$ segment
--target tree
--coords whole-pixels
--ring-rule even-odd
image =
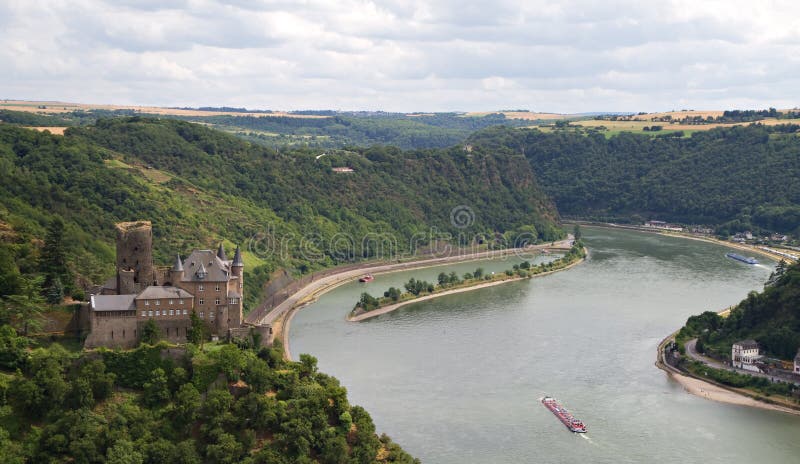
[[[29,338],[18,336],[15,330],[10,325],[4,325],[0,327],[0,367],[5,369],[12,370],[23,367],[27,359],[27,348],[29,344]]]
[[[391,287],[385,292],[384,293],[384,297],[392,299],[394,301],[398,301],[401,295],[401,290],[395,287]]]
[[[46,290],[46,298],[48,303],[53,304],[57,304],[61,303],[64,297],[64,288],[62,284],[60,276],[53,276],[50,283]]]
[[[573,234],[574,238],[576,241],[581,239],[582,237],[582,233],[581,228],[579,224],[575,224],[573,228]]]
[[[0,319],[11,325],[26,336],[27,336],[30,330],[40,330],[42,326],[42,313],[45,302],[41,295],[41,291],[43,278],[39,276],[35,277],[23,278],[20,288],[20,293],[8,296],[3,302],[2,312]]]
[[[144,460],[144,456],[139,452],[131,441],[123,439],[118,441],[111,447],[107,450],[106,464],[143,464]]]
[[[449,281],[448,276],[445,272],[440,272],[437,278],[438,284],[442,287],[448,286],[447,285]]]
[[[477,279],[479,279],[483,277],[484,275],[484,269],[480,267],[473,272],[474,277]]]
[[[187,341],[200,347],[201,351],[207,336],[207,329],[204,321],[197,316],[196,311],[193,310],[190,319],[191,325],[187,333]]]
[[[40,267],[41,272],[46,276],[45,281],[45,286],[49,287],[57,277],[67,282],[71,290],[72,289],[71,278],[67,264],[66,254],[63,241],[64,233],[64,221],[59,217],[55,217],[48,226],[45,238],[45,242],[41,252]]]
[[[157,343],[160,337],[160,331],[154,319],[151,318],[143,325],[140,341],[145,344],[153,345]]]
[[[201,405],[201,397],[199,393],[192,383],[185,383],[179,388],[175,396],[173,412],[173,420],[179,430],[185,430],[194,422],[197,417],[198,411]]]
[[[170,398],[170,394],[167,376],[163,369],[159,368],[155,368],[151,373],[149,381],[144,383],[143,387],[144,391],[143,400],[145,404],[151,407],[154,407],[164,403]]]

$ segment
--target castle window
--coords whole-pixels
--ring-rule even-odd
[[[155,311],[155,316],[160,316],[160,311],[158,310]]]
[[[200,298],[199,301],[199,305],[203,305],[204,303],[204,299]]]
[[[240,281],[239,286],[240,289],[243,288],[243,282]]]
[[[174,310],[172,309],[169,310],[169,315],[172,316],[174,315]]]
[[[219,305],[220,304],[220,300],[221,299],[217,298],[215,300],[215,305]]]
[[[125,330],[124,328],[123,331],[123,335],[122,333],[123,337],[124,339],[126,334]]]
[[[149,300],[145,300],[145,303],[144,301],[145,306],[149,306],[150,305],[150,301]]]
[[[236,304],[237,299],[236,298],[232,298],[229,300],[229,304]]]
[[[219,292],[220,290],[220,286],[221,285],[217,284],[215,286],[215,291]]]
[[[151,310],[148,311],[148,316],[152,317],[153,315],[153,311]]]
[[[158,306],[160,305],[160,300],[156,299],[155,301],[155,305]]]
[[[198,291],[200,291],[200,292],[204,291],[204,286],[203,284],[199,284],[198,287]]]
[[[199,316],[200,318],[204,318],[204,312],[202,311],[200,311]]]
[[[210,319],[214,319],[215,315],[216,314],[212,311],[209,313]]]
[[[141,315],[142,317],[146,317],[146,313],[148,312],[145,311],[141,311]]]
[[[183,305],[184,304],[184,300],[182,299],[180,299],[179,302],[180,305]]]
[[[169,301],[170,306],[171,305],[175,304],[174,303],[174,302],[171,298]]]
[[[187,315],[188,313],[187,309],[183,309],[183,315]]]

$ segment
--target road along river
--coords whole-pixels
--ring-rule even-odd
[[[688,394],[653,363],[657,344],[693,314],[725,307],[740,301],[750,290],[761,290],[773,264],[751,266],[726,258],[726,248],[711,243],[639,232],[583,227],[590,259],[573,269],[537,279],[520,281],[412,304],[391,313],[356,324],[344,319],[363,290],[378,295],[390,286],[400,286],[411,277],[434,281],[438,272],[456,270],[460,275],[479,266],[491,272],[509,268],[514,261],[460,264],[377,276],[371,284],[348,283],[331,291],[295,315],[289,334],[294,355],[309,353],[318,358],[320,370],[339,378],[348,389],[351,402],[368,408],[378,427],[425,463],[518,463],[631,462],[780,463],[797,462],[800,454],[800,416],[713,402]],[[537,400],[544,395],[555,396],[589,427],[585,436],[570,433]]]

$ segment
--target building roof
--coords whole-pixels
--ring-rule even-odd
[[[183,264],[181,260],[180,255],[178,254],[174,263],[172,269],[172,271],[184,271]]]
[[[185,273],[182,281],[196,281],[227,282],[230,278],[230,267],[229,262],[221,260],[213,250],[194,250],[184,262]],[[208,274],[202,279],[198,277],[198,272],[202,269]]]
[[[232,267],[243,267],[244,265],[240,249],[241,248],[237,245],[234,256],[234,258],[231,264]]]
[[[128,294],[126,295],[92,295],[90,301],[91,307],[93,311],[135,311],[134,300],[137,296],[133,294]]]
[[[223,261],[228,261],[222,242],[220,244],[217,251],[217,257],[218,257]]]
[[[152,299],[175,298],[185,299],[193,298],[193,295],[183,289],[172,286],[149,286],[142,291],[142,292],[135,296],[135,300]]]
[[[749,339],[745,340],[733,343],[734,346],[738,345],[742,347],[742,349],[750,349],[757,348],[760,346],[758,344],[755,340]]]

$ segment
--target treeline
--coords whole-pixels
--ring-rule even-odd
[[[729,316],[723,318],[716,313],[709,311],[697,316],[691,316],[679,333],[678,340],[685,340],[698,336],[698,350],[704,351],[722,359],[729,359],[731,346],[734,342],[746,339],[755,339],[767,355],[786,360],[792,360],[800,347],[800,263],[789,265],[782,261],[766,284],[763,292],[752,292],[730,312]]]
[[[487,129],[473,135],[468,142],[489,150],[510,149],[527,157],[542,187],[554,200],[562,215],[590,219],[640,222],[649,219],[720,226],[726,232],[762,229],[800,234],[800,156],[800,137],[779,127],[752,125],[745,127],[720,128],[692,134],[690,138],[666,138],[624,133],[606,139],[601,135],[585,135],[561,132],[546,133],[536,130],[515,130],[500,127]]]
[[[0,124],[0,251],[0,280],[42,275],[41,258],[47,229],[55,221],[63,222],[63,248],[76,288],[102,282],[114,272],[114,222],[144,219],[153,220],[156,263],[167,264],[176,253],[186,253],[195,248],[213,248],[223,239],[229,248],[238,243],[245,249],[245,277],[253,291],[246,291],[246,307],[252,307],[267,274],[280,267],[307,271],[362,259],[386,258],[445,243],[466,244],[481,241],[484,246],[506,247],[519,231],[530,241],[559,239],[556,210],[539,189],[524,156],[480,150],[469,153],[460,148],[408,152],[384,147],[321,152],[305,149],[275,151],[199,125],[173,120],[134,117],[99,120],[96,125],[69,128],[63,137]],[[467,206],[466,223],[453,223],[451,213],[457,206]],[[351,167],[356,172],[342,175],[331,170],[338,166]]]
[[[387,305],[445,291],[450,289],[474,286],[482,283],[506,280],[510,278],[528,278],[544,273],[562,269],[579,260],[586,257],[583,241],[577,240],[564,256],[554,260],[536,265],[532,264],[528,261],[524,261],[501,273],[485,274],[483,268],[477,268],[472,272],[467,272],[460,276],[454,271],[449,273],[443,272],[438,274],[436,284],[412,278],[404,284],[405,293],[399,288],[391,287],[384,292],[383,297],[375,297],[364,291],[353,308],[351,315],[356,315],[374,310]]]
[[[280,346],[244,349],[233,345],[215,346],[216,350],[202,351],[192,344],[182,351],[163,345],[144,345],[135,350],[69,353],[58,345],[29,349],[32,342],[6,326],[0,327],[0,462],[11,464],[30,462],[61,462],[118,464],[203,463],[286,464],[305,463],[336,464],[419,463],[384,435],[378,437],[369,414],[361,407],[349,405],[345,390],[336,379],[318,372],[315,358],[302,354],[300,362],[284,362]]]
[[[253,116],[214,116],[180,117],[180,119],[211,124],[236,133],[255,142],[275,147],[290,144],[324,148],[336,148],[352,146],[392,145],[403,149],[442,148],[460,143],[476,130],[496,125],[519,126],[530,125],[530,121],[508,119],[500,113],[477,117],[469,117],[456,113],[442,113],[411,115],[375,112],[364,113],[310,112],[295,112],[303,115],[324,116],[311,118],[284,116],[261,117]]]

